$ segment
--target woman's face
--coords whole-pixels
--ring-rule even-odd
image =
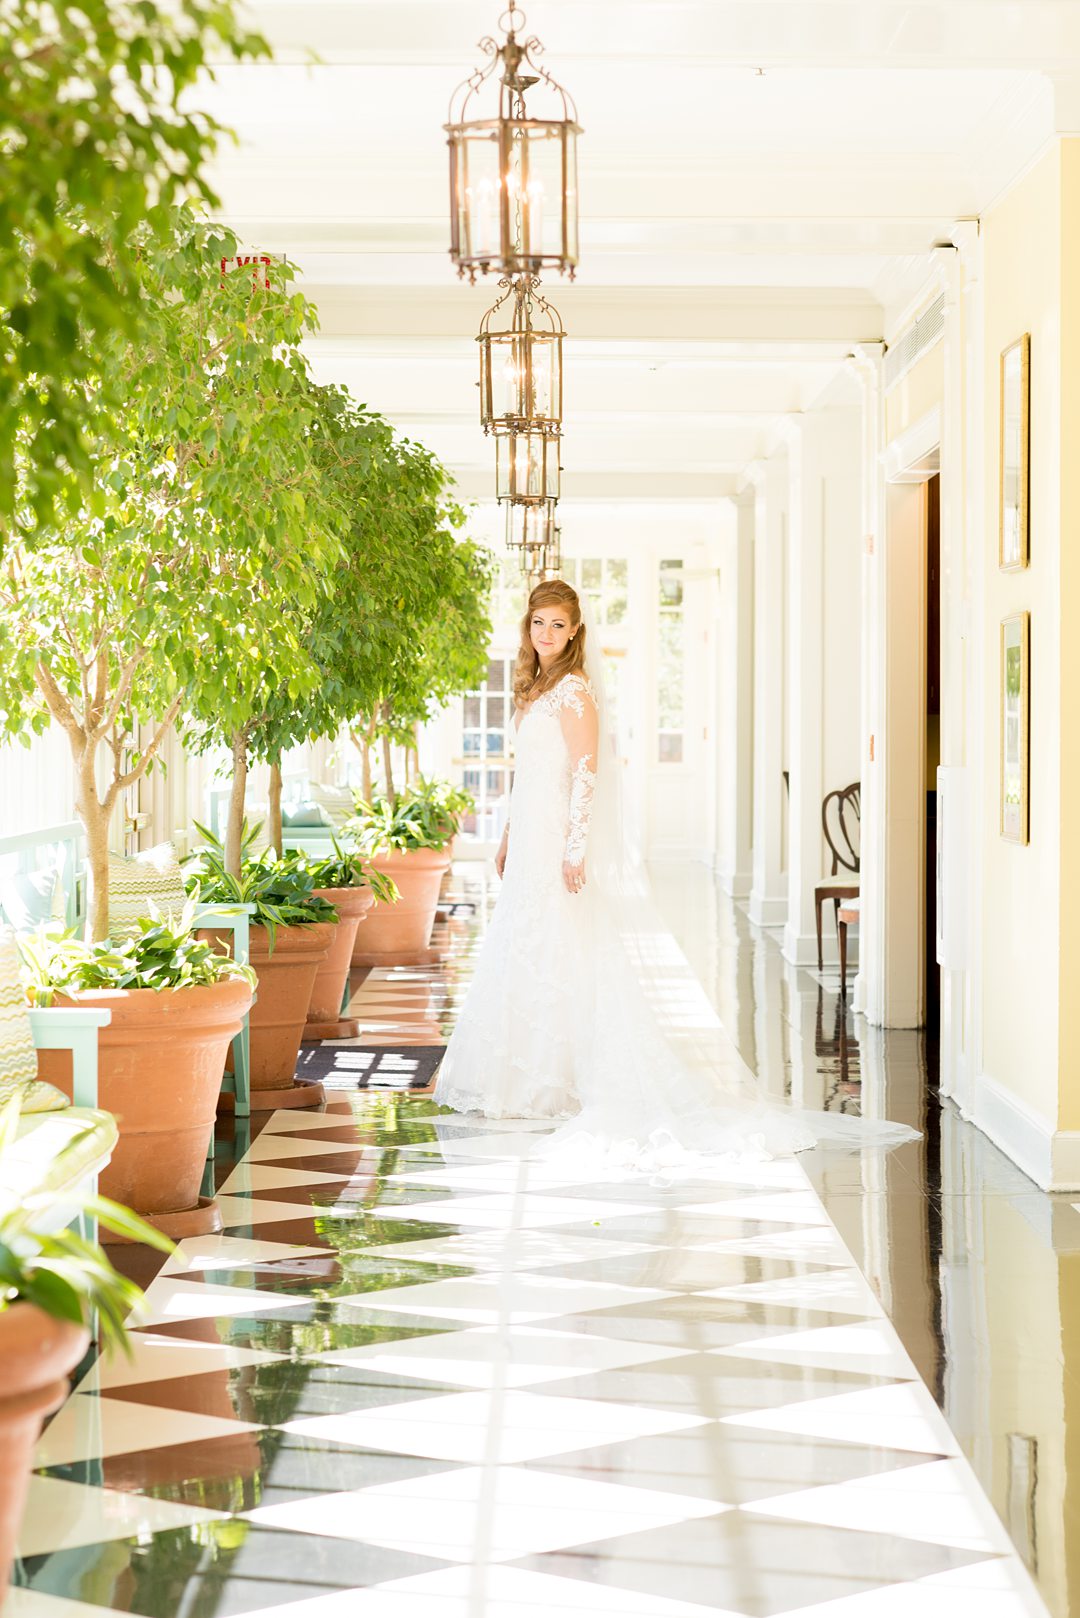
[[[532,645],[542,663],[555,659],[562,653],[569,641],[574,630],[570,612],[565,608],[557,604],[537,608],[531,616],[530,631]]]

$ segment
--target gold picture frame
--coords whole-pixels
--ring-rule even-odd
[[[1000,353],[999,568],[1003,571],[1016,571],[1029,566],[1029,531],[1030,371],[1030,334],[1025,334]]]
[[[1026,845],[1029,841],[1030,711],[1030,613],[1024,611],[1005,618],[1001,623],[1000,694],[1000,834],[1006,840]]]

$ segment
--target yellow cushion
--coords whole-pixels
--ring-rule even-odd
[[[36,1080],[24,1088],[20,1106],[20,1115],[40,1114],[62,1110],[69,1107],[71,1103],[64,1093],[45,1081]]]
[[[0,1107],[15,1094],[23,1095],[29,1087],[37,1084],[38,1063],[25,996],[20,977],[20,961],[13,930],[4,927],[0,932]]]
[[[112,937],[117,940],[139,934],[139,918],[150,915],[151,901],[163,915],[181,915],[186,899],[183,878],[174,848],[171,843],[163,843],[132,858],[113,853],[108,855],[109,889],[109,930]]]

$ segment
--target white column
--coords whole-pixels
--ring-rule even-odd
[[[749,912],[751,921],[760,925],[781,925],[787,917],[787,894],[784,873],[783,824],[784,815],[783,744],[785,641],[783,560],[787,514],[787,455],[781,451],[768,460],[755,487],[753,612],[754,618],[753,653],[753,816],[752,882]]]
[[[721,549],[717,661],[718,686],[716,712],[717,740],[717,872],[723,891],[736,898],[747,898],[752,884],[754,617],[754,539],[757,496],[753,481],[734,500],[736,524],[723,538]]]
[[[983,576],[986,548],[983,542],[984,372],[983,310],[979,227],[976,221],[960,221],[949,232],[957,250],[947,268],[945,400],[943,415],[942,489],[941,763],[965,767],[967,784],[967,871],[968,921],[963,970],[941,969],[941,1092],[952,1097],[963,1112],[969,1110],[980,1065],[982,912],[981,886],[983,818],[975,807],[983,801],[984,734],[979,703],[968,702],[968,693],[980,690],[983,661]]]
[[[785,956],[796,965],[816,963],[814,888],[822,873],[823,732],[825,696],[823,674],[824,598],[824,521],[825,483],[821,453],[824,424],[819,411],[799,418],[790,431],[788,448],[790,477],[790,534],[788,550],[789,648],[788,676],[789,766],[788,912],[783,945]]]
[[[883,773],[883,731],[885,652],[885,602],[882,548],[884,533],[884,474],[880,456],[884,446],[883,343],[859,345],[851,362],[862,389],[862,442],[861,471],[864,544],[862,574],[861,730],[862,734],[859,964],[852,1003],[875,1025],[884,1021],[885,900],[885,797]]]

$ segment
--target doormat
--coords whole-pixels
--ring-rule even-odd
[[[369,1089],[392,1090],[423,1090],[431,1084],[445,1052],[445,1045],[427,1046],[346,1046],[325,1043],[301,1049],[295,1073],[296,1082],[321,1082],[327,1089],[340,1090]]]

